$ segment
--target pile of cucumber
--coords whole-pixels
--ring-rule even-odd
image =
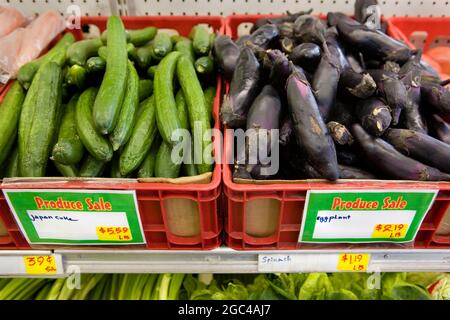
[[[192,130],[192,136],[202,137],[211,128],[216,79],[214,62],[211,51],[215,36],[206,25],[195,25],[188,38],[151,27],[138,30],[126,30],[120,18],[113,16],[108,19],[107,29],[100,37],[79,41],[70,33],[66,33],[53,48],[40,58],[23,66],[0,106],[0,177],[38,177],[53,176],[76,177],[147,178],[173,178],[198,175],[212,171],[213,167],[208,161],[174,163],[171,156],[174,148],[180,148],[180,140],[172,141],[172,133],[178,129]],[[192,155],[181,155],[186,159],[193,156],[202,161],[205,148],[211,147],[211,141],[201,139],[202,147],[191,148]]]

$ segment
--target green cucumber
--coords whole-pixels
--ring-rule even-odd
[[[158,32],[153,41],[153,54],[155,57],[162,58],[166,56],[171,52],[173,48],[173,44],[171,38],[171,37],[168,33],[162,32]]]
[[[102,41],[105,46],[107,45],[107,38],[108,30],[104,30],[106,31],[103,31],[101,35],[101,39]],[[125,31],[126,35],[126,40],[128,44],[130,41],[130,35],[128,31],[126,29]]]
[[[75,64],[70,67],[66,76],[66,80],[67,84],[75,86],[79,89],[83,90],[86,86],[87,78],[87,72],[86,68],[83,67]]]
[[[153,91],[153,81],[151,80],[144,79],[139,81],[139,100],[140,102],[146,99],[152,95]]]
[[[137,47],[142,46],[154,39],[158,31],[159,30],[155,27],[147,27],[143,29],[132,30],[128,30],[129,38],[129,42],[130,42]]]
[[[136,53],[136,57],[135,61],[138,67],[142,70],[146,70],[150,67],[152,60],[152,52],[153,48],[152,44],[146,46],[138,48]]]
[[[208,55],[212,47],[211,45],[210,32],[206,26],[202,25],[198,25],[194,27],[193,27],[189,35],[189,36],[193,42],[194,52],[199,56],[203,56]]]
[[[128,78],[127,87],[125,95],[117,124],[113,131],[109,137],[113,147],[113,150],[116,151],[125,144],[126,144],[131,135],[135,122],[136,118],[136,114],[139,103],[139,76],[137,72],[132,63],[129,60],[128,65]]]
[[[93,112],[94,123],[101,134],[106,135],[112,132],[117,122],[125,93],[127,77],[127,67],[128,61],[126,39],[125,30],[122,21],[118,16],[113,16],[108,19],[107,28],[108,26],[108,34],[107,65],[105,74],[101,85],[94,103]]]
[[[106,62],[108,55],[108,50],[106,46],[103,46],[99,48],[98,52],[98,56],[105,60]]]
[[[139,168],[151,147],[154,140],[157,134],[156,117],[155,97],[152,96],[141,103],[139,115],[130,138],[124,148],[120,158],[120,169],[121,175],[126,176]]]
[[[161,145],[156,157],[155,170],[155,177],[162,178],[178,178],[182,163],[175,163],[172,159],[172,152],[174,147],[164,142]]]
[[[177,44],[175,43],[185,40],[189,40],[189,39],[183,36],[176,34],[178,35],[175,35],[171,36],[171,40],[173,44]]]
[[[155,169],[156,157],[161,144],[161,139],[158,135],[155,139],[150,150],[141,165],[138,172],[138,177],[141,178],[145,178],[154,177],[155,171]]]
[[[22,66],[19,70],[17,77],[18,81],[23,85],[25,89],[28,89],[32,82],[34,77],[41,65],[47,62],[51,61],[55,61],[62,67],[65,62],[66,58],[66,54],[67,48],[75,42],[75,38],[72,33],[66,33],[57,44],[44,55],[39,58],[28,63]]]
[[[128,43],[127,46],[127,53],[130,60],[134,61],[137,57],[137,49],[132,43]]]
[[[205,101],[209,116],[210,116],[210,122],[214,121],[213,120],[214,104],[217,91],[218,90],[214,87],[208,87],[204,92]]]
[[[178,59],[183,55],[179,52],[172,52],[164,58],[160,63],[156,71],[154,83],[154,91],[156,107],[157,112],[156,113],[158,129],[164,141],[169,144],[173,145],[177,142],[171,141],[172,134],[174,131],[180,129],[181,127],[180,121],[177,116],[177,108],[174,94],[173,83],[174,75]]]
[[[4,174],[5,172],[5,177],[11,178],[20,176],[19,171],[19,164],[18,149],[16,146],[11,153],[10,152],[9,157],[7,165]]]
[[[184,94],[188,106],[191,131],[193,135],[194,142],[202,142],[202,148],[194,148],[194,159],[203,159],[202,163],[197,165],[197,169],[200,175],[201,174],[212,171],[212,164],[205,163],[203,156],[203,152],[211,147],[212,142],[211,139],[205,141],[204,134],[211,129],[210,121],[210,117],[202,88],[198,79],[193,65],[187,57],[183,56],[178,59],[177,66],[177,71],[178,79]]]
[[[100,161],[88,154],[83,160],[81,168],[79,172],[79,176],[82,177],[101,177],[106,167],[106,162]]]
[[[99,49],[103,44],[100,38],[91,39],[83,40],[73,43],[67,50],[67,58],[68,62],[71,66],[76,64],[81,66],[85,66],[87,60],[91,57],[96,56]]]
[[[76,106],[76,117],[75,115],[77,131],[84,146],[95,159],[104,162],[109,162],[113,156],[113,149],[107,138],[98,133],[95,127],[92,115],[92,105],[96,99],[97,89],[92,87],[83,92],[80,97]]]
[[[127,36],[127,42],[131,43],[135,46],[137,47],[142,46],[148,43],[149,42],[156,36],[158,29],[154,27],[145,27],[147,28],[132,30],[127,30],[126,32]],[[106,31],[102,33],[101,38],[102,40],[106,45],[107,41],[107,29]]]
[[[189,58],[193,63],[195,60],[195,56],[193,44],[191,40],[187,38],[177,42],[175,45],[175,51],[181,52],[182,53],[189,57]]]
[[[28,147],[28,139],[29,135],[35,116],[36,102],[40,89],[41,79],[44,75],[44,69],[40,67],[33,80],[22,105],[22,110],[20,116],[18,134],[19,158],[19,170],[21,170],[22,165],[24,161],[24,156],[26,155]]]
[[[76,166],[72,165],[65,165],[60,163],[56,161],[54,161],[54,164],[56,168],[60,173],[63,177],[77,177],[79,174],[77,169]]]
[[[0,107],[0,167],[4,163],[12,147],[12,144],[15,140],[17,133],[22,107],[25,97],[25,93],[23,88],[17,80],[12,85],[6,94]]]
[[[61,105],[62,95],[62,71],[58,64],[54,62],[49,62],[41,66],[42,76],[40,80],[38,93],[36,99],[36,103],[33,121],[27,138],[28,142],[25,153],[20,164],[20,172],[23,177],[41,177],[45,175],[48,159],[51,152],[52,143],[56,134]]]
[[[201,57],[195,61],[195,69],[199,75],[209,75],[214,73],[215,68],[214,64],[214,60],[209,56],[203,56],[205,57]]]
[[[157,65],[153,65],[155,66],[151,66],[147,71],[147,75],[151,78],[150,79],[154,80],[154,79],[156,72],[158,66]]]
[[[67,105],[65,113],[63,116],[59,132],[58,140],[56,144],[53,148],[52,159],[57,162],[64,165],[74,165],[78,163],[82,160],[84,152],[84,146],[78,134],[76,122],[76,108],[79,97],[79,94],[75,94]]]
[[[111,168],[110,177],[113,178],[128,178],[128,176],[122,176],[120,172],[120,157],[119,155],[115,155],[112,161]]]
[[[183,129],[189,130],[190,128],[189,117],[189,113],[187,105],[182,89],[180,89],[176,96],[177,110],[177,114],[180,120]],[[191,142],[191,147],[189,148],[190,154],[183,157],[184,163],[182,164],[182,168],[184,175],[189,176],[196,176],[198,173],[195,165],[193,160],[193,151],[192,140]],[[173,170],[175,170],[176,166],[172,166]]]
[[[87,71],[90,73],[102,73],[105,71],[106,67],[106,60],[100,57],[91,57],[91,58],[87,60],[86,67]]]

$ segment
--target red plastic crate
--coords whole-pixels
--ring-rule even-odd
[[[417,47],[423,47],[423,53],[424,51],[423,59],[431,64],[442,74],[444,78],[448,78],[449,76],[442,73],[442,71],[439,65],[429,57],[426,54],[428,50],[437,45],[450,46],[450,18],[431,18],[409,17],[395,17],[388,20],[388,31],[391,36],[395,38],[403,41],[411,47],[413,48]],[[413,35],[420,35],[420,39],[424,39],[422,43],[416,44],[412,38]]]
[[[222,242],[222,218],[220,208],[221,182],[221,165],[215,165],[211,182],[207,184],[192,184],[178,185],[166,183],[109,183],[106,178],[95,182],[65,181],[42,183],[34,182],[14,186],[9,183],[8,188],[46,189],[76,189],[109,190],[136,190],[141,219],[148,249],[197,250],[209,250],[219,247]],[[151,26],[174,29],[178,30],[181,35],[187,36],[192,27],[200,23],[207,23],[220,33],[224,33],[224,24],[221,17],[164,17],[123,17],[125,28],[136,29]],[[200,228],[200,234],[193,236],[177,236],[169,229],[166,209],[167,201],[175,199],[187,199],[194,210],[198,209]],[[2,221],[10,235],[0,238],[0,249],[30,249],[29,245],[21,233],[9,209],[4,196],[0,193],[0,224]],[[97,26],[102,31],[106,28],[107,17],[82,17],[82,25],[91,24]],[[221,79],[217,80],[217,94],[214,109],[215,128],[220,129],[218,116],[220,105],[221,87]],[[142,246],[114,246],[118,249],[142,249]],[[78,39],[82,39],[82,33],[78,30],[72,31]]]
[[[277,249],[307,249],[314,248],[318,249],[367,247],[368,248],[384,247],[400,248],[399,244],[368,244],[364,245],[348,244],[299,244],[298,240],[307,190],[348,189],[405,189],[432,188],[440,190],[433,206],[425,218],[413,245],[416,248],[440,247],[450,248],[450,239],[442,240],[442,238],[434,235],[446,211],[450,206],[450,183],[429,183],[405,181],[387,181],[359,182],[340,181],[336,183],[311,181],[295,184],[270,184],[266,185],[244,184],[237,184],[233,182],[231,169],[227,157],[227,151],[230,147],[230,142],[225,134],[223,175],[225,200],[224,206],[226,242],[229,247],[240,250]],[[263,16],[234,16],[226,18],[227,34],[233,38],[237,38],[239,26],[243,23],[252,23]],[[260,223],[266,219],[272,219],[270,223],[266,223],[267,235],[262,232],[256,236],[254,228],[248,222],[248,218]],[[253,213],[254,217],[248,216],[249,208]],[[253,206],[260,210],[255,213]]]

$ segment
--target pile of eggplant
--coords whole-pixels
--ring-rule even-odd
[[[380,179],[434,181],[450,181],[450,125],[442,119],[450,119],[450,90],[446,86],[450,81],[442,81],[436,71],[421,60],[421,51],[411,49],[403,43],[392,38],[380,29],[370,28],[365,23],[366,17],[359,12],[365,8],[357,7],[355,15],[360,21],[351,18],[341,13],[329,13],[326,21],[312,15],[311,11],[285,15],[279,18],[257,20],[251,33],[234,41],[229,36],[220,36],[215,40],[214,52],[223,76],[229,83],[229,92],[225,95],[221,111],[221,122],[229,128],[264,129],[279,129],[280,157],[280,169],[276,175],[266,175],[262,169],[268,164],[249,164],[247,152],[237,155],[234,167],[234,178],[249,179],[326,179],[332,181],[339,179]]]

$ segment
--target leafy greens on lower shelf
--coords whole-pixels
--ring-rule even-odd
[[[252,275],[217,275],[205,277],[189,274],[167,274],[91,274],[73,275],[66,279],[28,279],[24,278],[10,279],[0,279],[0,300],[381,300],[450,300],[450,273],[383,273],[379,274],[359,273],[319,273],[287,274],[283,273]]]

